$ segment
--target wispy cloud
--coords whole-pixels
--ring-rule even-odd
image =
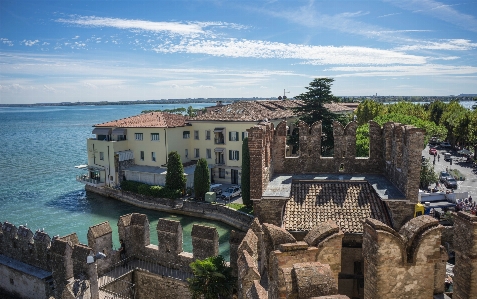
[[[411,66],[402,65],[400,66],[380,66],[358,67],[334,67],[327,69],[327,71],[340,72],[345,73],[334,76],[336,77],[361,77],[384,76],[427,76],[450,75],[464,75],[477,74],[477,67],[473,66],[455,66],[432,64],[425,64],[427,65]]]
[[[477,43],[473,43],[469,40],[463,39],[445,39],[437,41],[423,41],[419,43],[415,43],[414,45],[409,45],[401,46],[394,49],[400,51],[423,50],[456,50],[460,51],[467,50],[471,50],[477,48]]]
[[[40,41],[38,40],[23,40],[22,43],[26,46],[30,46],[30,47],[38,43]]]
[[[174,44],[164,44],[157,47],[153,50],[163,53],[184,53],[205,54],[214,56],[235,57],[293,59],[305,60],[309,64],[342,64],[346,65],[369,64],[423,64],[427,59],[423,56],[411,55],[396,51],[375,49],[373,48],[359,47],[310,46],[298,44],[288,44],[256,40],[240,40],[232,39],[220,41],[216,40],[206,40],[184,39],[180,43]]]
[[[0,38],[0,39],[2,42],[2,43],[7,45],[11,47],[12,45],[13,47],[13,42],[6,38]]]
[[[438,1],[430,0],[402,0],[398,1],[392,0],[384,0],[395,6],[417,13],[420,13],[428,15],[441,20],[458,26],[462,28],[473,32],[477,32],[477,18],[469,14],[464,13],[460,12],[453,7],[461,4],[455,4],[449,5]]]
[[[389,14],[378,16],[378,18],[381,18],[388,17],[396,15],[400,15],[402,13],[392,13],[390,14]]]
[[[239,24],[222,22],[159,22],[140,20],[114,18],[110,18],[91,16],[73,16],[70,18],[61,18],[55,21],[62,23],[81,26],[94,27],[108,27],[126,30],[141,30],[155,32],[168,32],[172,34],[183,35],[188,35],[207,34],[207,27],[225,27],[235,29],[243,29],[247,27]]]

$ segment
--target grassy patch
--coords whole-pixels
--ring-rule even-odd
[[[459,170],[455,169],[452,169],[448,172],[457,180],[461,180],[461,177],[463,182],[465,179],[465,177]]]
[[[249,214],[253,215],[253,207],[248,207],[243,204],[235,203],[228,203],[230,204],[225,204],[229,207],[236,210]]]

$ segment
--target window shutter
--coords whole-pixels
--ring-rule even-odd
[[[239,132],[235,132],[235,140],[238,141],[239,141]]]
[[[244,140],[245,132],[242,132],[242,142]]]
[[[239,151],[236,151],[236,160],[239,161],[239,157],[240,157]]]
[[[233,140],[232,139],[232,132],[229,132],[229,141]]]
[[[229,160],[233,160],[233,151],[231,150],[229,150]]]

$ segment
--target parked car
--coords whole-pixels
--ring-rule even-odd
[[[451,178],[451,175],[448,173],[444,171],[442,171],[441,173],[440,171],[439,178],[439,179],[441,183],[445,183],[445,182],[447,178]]]
[[[451,154],[449,153],[444,153],[444,161],[451,161],[452,159]]]
[[[216,195],[221,195],[222,193],[222,189],[220,187],[223,185],[221,184],[212,184],[210,187],[210,191],[216,193]]]
[[[450,148],[451,146],[452,145],[448,142],[442,142],[441,144],[440,142],[440,147],[446,148]]]
[[[429,154],[432,155],[437,155],[437,150],[434,148],[430,148],[429,150]]]
[[[438,145],[440,142],[439,138],[435,137],[431,137],[429,141],[429,144],[434,145]]]
[[[222,195],[222,199],[226,200],[230,200],[234,197],[240,196],[241,194],[241,188],[239,187],[230,187],[225,190],[225,191]]]
[[[453,189],[457,189],[457,182],[454,178],[450,177],[449,177],[445,180],[444,185],[447,187],[445,188]]]

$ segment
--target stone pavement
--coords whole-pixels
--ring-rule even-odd
[[[463,162],[463,157],[454,150],[446,150],[438,147],[437,150],[441,157],[439,162],[436,157],[436,162],[434,168],[438,176],[441,171],[446,171],[446,168],[450,170],[455,169],[459,170],[464,175],[466,179],[463,181],[458,181],[458,187],[454,192],[469,192],[473,199],[477,199],[477,173],[470,163]],[[429,146],[426,146],[422,153],[425,158],[430,160],[430,165],[433,165],[433,156],[429,154]],[[453,160],[451,166],[450,162],[444,161],[443,153],[450,152]],[[434,187],[433,183],[430,187]]]

